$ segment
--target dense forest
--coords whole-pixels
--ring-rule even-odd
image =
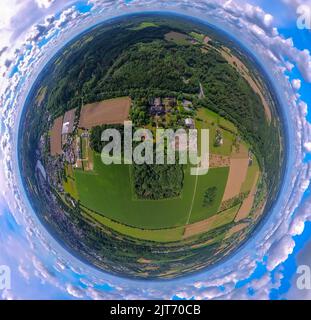
[[[151,165],[146,164],[140,165],[134,164],[133,168],[134,186],[135,192],[138,198],[145,199],[155,200],[167,198],[179,197],[182,190],[184,177],[183,166],[178,164],[172,165],[173,164]]]

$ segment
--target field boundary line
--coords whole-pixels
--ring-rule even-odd
[[[197,166],[196,173],[197,173],[196,176],[195,185],[193,194],[191,204],[189,211],[188,218],[186,223],[185,226],[189,224],[191,216],[194,203],[196,192],[198,180],[198,172],[199,168]]]

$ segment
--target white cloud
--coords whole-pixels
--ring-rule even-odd
[[[1,2],[0,19],[0,49],[1,49],[7,46],[9,47],[11,43],[10,44],[10,40],[12,33],[11,22],[12,16],[13,18],[17,11],[19,11],[22,6],[21,2],[17,0],[2,0]]]
[[[40,8],[45,8],[45,9],[50,7],[54,2],[56,0],[35,0],[37,4],[39,7]]]
[[[83,291],[77,287],[71,284],[66,284],[66,289],[68,293],[72,296],[76,298],[83,298],[84,294],[83,296]]]
[[[226,17],[229,13],[235,17],[239,22],[240,27],[245,33],[252,32],[255,37],[264,45],[263,55],[270,51],[283,65],[286,64],[286,67],[295,64],[306,81],[311,82],[311,56],[309,50],[300,50],[295,47],[292,38],[287,39],[283,37],[273,25],[273,17],[271,14],[267,13],[259,7],[248,4],[238,3],[240,2],[227,1],[224,7],[226,9],[225,13]]]
[[[293,79],[291,82],[294,89],[297,91],[301,88],[301,80],[299,79]]]
[[[267,269],[270,271],[274,270],[274,269],[288,258],[288,255],[292,253],[295,245],[295,243],[291,236],[285,235],[282,239],[277,242],[273,244],[268,253]]]
[[[300,5],[311,5],[311,0],[282,0],[283,4],[284,2],[285,4],[290,6],[296,8]]]
[[[311,152],[311,142],[305,142],[304,145],[305,150],[309,152]]]

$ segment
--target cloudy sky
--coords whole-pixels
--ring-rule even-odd
[[[179,299],[262,299],[311,298],[311,291],[297,289],[296,282],[297,277],[296,270],[298,265],[311,265],[310,247],[311,243],[311,199],[309,188],[311,173],[311,128],[309,122],[308,107],[311,103],[311,30],[297,28],[298,8],[311,15],[311,0],[281,0],[277,1],[255,0],[236,1],[226,0],[145,0],[86,0],[82,1],[58,0],[2,0],[0,15],[0,133],[0,264],[11,268],[11,288],[0,291],[0,299],[113,299],[118,298],[137,299],[156,298]],[[164,283],[128,281],[96,271],[80,262],[62,249],[43,228],[32,211],[21,187],[16,160],[15,146],[18,121],[29,88],[48,59],[69,40],[89,26],[113,16],[147,10],[160,10],[176,12],[200,18],[225,30],[238,39],[255,54],[272,79],[280,96],[290,136],[289,163],[283,188],[283,195],[259,232],[235,255],[228,261],[202,274]]]

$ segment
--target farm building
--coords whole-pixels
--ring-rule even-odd
[[[72,110],[66,112],[64,116],[62,130],[62,135],[64,135],[71,134],[74,130],[74,124],[76,109],[72,109]]]
[[[165,106],[170,107],[175,107],[176,105],[176,98],[172,97],[168,97],[164,99],[164,102]]]
[[[151,115],[160,115],[165,114],[165,108],[163,102],[162,104],[162,100],[159,96],[158,98],[155,98],[153,103],[150,108],[150,111]]]
[[[183,107],[186,108],[191,108],[193,105],[191,101],[187,100],[184,99],[182,102]]]

